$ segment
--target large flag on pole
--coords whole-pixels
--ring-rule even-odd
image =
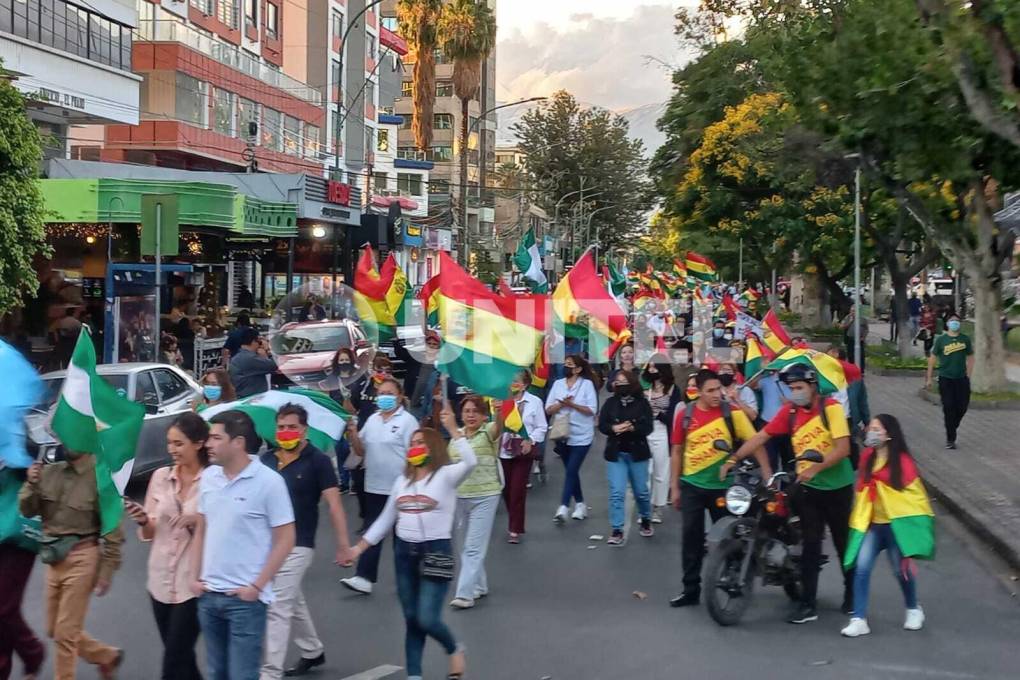
[[[604,287],[596,272],[593,253],[590,248],[560,281],[552,296],[553,311],[564,328],[564,333],[567,337],[589,339],[589,354],[593,363],[605,363],[631,335],[627,323],[626,313]]]
[[[514,257],[515,264],[524,277],[531,281],[531,292],[542,293],[548,293],[548,281],[542,269],[542,260],[535,237],[534,229],[529,229],[519,244]]]
[[[51,429],[66,449],[94,454],[96,462],[96,475],[102,531],[104,535],[119,526],[123,511],[122,495],[133,470],[135,451],[145,414],[143,405],[130,400],[120,394],[97,374],[95,350],[88,327],[83,327],[73,352],[53,415]]]
[[[398,266],[391,252],[380,269],[376,267],[374,253],[371,246],[366,246],[361,252],[354,276],[355,305],[363,325],[377,332],[379,341],[391,340],[395,335],[395,328],[398,324],[398,315],[402,315],[403,304],[408,290],[406,277]]]
[[[717,269],[713,261],[706,257],[692,251],[688,251],[685,257],[685,263],[688,275],[702,281],[712,281],[716,280],[717,274]]]
[[[766,346],[775,354],[779,354],[792,345],[792,339],[780,321],[774,310],[770,309],[766,314],[762,321],[762,328],[764,335],[763,340]]]

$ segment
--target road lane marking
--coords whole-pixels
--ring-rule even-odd
[[[390,665],[382,665],[375,668],[364,671],[340,680],[377,680],[384,678],[402,670],[402,667]]]

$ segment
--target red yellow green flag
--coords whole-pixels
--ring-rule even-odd
[[[766,345],[772,352],[777,354],[781,352],[792,345],[792,340],[780,321],[774,310],[769,309],[762,321],[762,327],[764,331],[764,341]]]
[[[516,399],[511,398],[503,400],[502,404],[500,416],[505,431],[525,439],[529,437],[519,408]]]
[[[398,266],[391,252],[380,270],[376,268],[374,253],[371,246],[366,246],[360,255],[354,277],[355,305],[362,322],[371,333],[373,329],[377,332],[380,341],[391,339],[395,334],[395,328],[402,313],[408,289],[406,277]]]
[[[901,554],[906,558],[932,559],[935,548],[934,527],[934,514],[924,486],[919,476],[913,459],[907,453],[900,453],[902,489],[896,489],[891,483],[891,471],[888,464],[881,464],[873,472],[869,481],[859,478],[855,487],[855,498],[850,520],[850,533],[843,567],[848,570],[854,566],[863,540],[877,515],[876,510],[888,521]],[[872,464],[873,449],[862,452],[860,464],[861,469],[868,469]]]
[[[418,293],[418,298],[422,305],[424,312],[425,320],[425,324],[430,327],[437,327],[439,320],[439,275],[435,275],[426,282]]]
[[[550,371],[548,360],[548,349],[547,351],[548,340],[544,340],[541,345],[532,370],[532,384],[528,390],[540,397],[547,384]]]
[[[713,261],[706,257],[692,251],[688,251],[685,258],[685,263],[688,274],[692,277],[704,281],[714,281],[717,277],[717,269]]]
[[[437,360],[437,369],[461,385],[481,395],[502,398],[509,394],[511,382],[517,373],[532,366],[545,333],[545,297],[508,298],[491,291],[483,284],[472,277],[445,253],[440,253],[439,320],[442,329],[442,342]]]
[[[761,371],[764,365],[764,354],[760,343],[757,337],[750,333],[746,339],[746,348],[744,366],[744,373],[745,379],[749,379]]]
[[[674,258],[673,263],[673,272],[679,280],[681,284],[685,283],[688,276],[688,272],[686,264],[678,258]]]
[[[593,363],[605,363],[630,336],[626,313],[604,287],[596,272],[593,252],[589,249],[561,280],[552,296],[552,309],[563,327],[566,337],[589,339],[589,355]]]
[[[791,364],[801,364],[807,366],[817,372],[819,393],[826,395],[833,394],[847,388],[847,381],[843,367],[838,360],[825,353],[805,347],[796,347],[787,350],[779,355],[767,365],[767,369],[773,371],[780,371]]]

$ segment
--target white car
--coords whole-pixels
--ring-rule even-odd
[[[154,363],[98,364],[97,373],[121,394],[145,407],[145,419],[136,450],[136,455],[132,478],[145,477],[153,471],[170,463],[166,445],[166,432],[175,418],[180,414],[190,410],[201,393],[201,387],[195,380],[176,366]],[[45,386],[44,398],[39,408],[25,417],[30,454],[34,448],[38,459],[48,463],[63,459],[61,446],[46,429],[47,414],[58,399],[66,371],[53,371],[40,376]]]

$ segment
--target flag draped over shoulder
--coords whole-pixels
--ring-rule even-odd
[[[792,345],[792,339],[780,321],[774,310],[770,309],[766,314],[762,321],[762,327],[764,334],[763,340],[766,345],[772,352],[777,354],[781,352]]]
[[[870,482],[858,479],[855,489],[854,504],[850,519],[850,533],[843,567],[848,570],[854,566],[863,540],[873,521],[876,503],[880,503],[888,520],[898,547],[905,558],[932,559],[935,551],[934,516],[926,491],[911,457],[904,453],[900,455],[902,489],[898,490],[891,484],[891,472],[888,464],[873,472]],[[862,469],[870,465],[874,451],[863,451],[860,463]]]
[[[593,252],[589,249],[561,280],[552,296],[552,305],[555,316],[563,326],[565,336],[575,338],[589,338],[589,354],[593,363],[604,363],[614,354],[616,349],[630,337],[626,313],[604,287],[596,272]]]
[[[398,266],[392,252],[388,256],[381,268],[377,269],[373,249],[367,245],[361,252],[354,276],[355,305],[362,323],[372,331],[377,332],[380,342],[392,339],[395,335],[395,327],[404,321],[397,317],[402,316],[408,289],[406,276]]]
[[[145,411],[142,405],[123,396],[97,374],[95,350],[88,327],[83,327],[73,352],[53,415],[51,428],[63,446],[72,451],[91,453],[95,456],[95,468],[102,530],[104,535],[119,526],[123,512],[122,494],[131,476],[136,448],[143,423]]]
[[[507,297],[493,292],[466,272],[445,253],[440,253],[439,318],[443,331],[436,365],[438,370],[463,386],[485,396],[503,398],[509,394],[509,387],[516,373],[532,366],[545,333],[547,296],[521,296]]]
[[[287,404],[302,406],[308,412],[308,425],[307,438],[310,443],[321,450],[327,450],[335,445],[342,438],[349,415],[337,402],[324,393],[312,390],[293,388],[289,390],[272,390],[228,403],[216,405],[203,410],[200,414],[206,421],[219,413],[232,410],[242,411],[251,417],[258,435],[272,446],[276,446],[275,438],[276,428],[276,415],[280,408]]]
[[[519,244],[514,257],[514,263],[525,278],[531,282],[531,291],[539,293],[548,293],[548,281],[542,269],[542,258],[535,238],[534,229],[529,229]]]
[[[688,251],[685,257],[685,264],[689,276],[702,281],[712,281],[716,280],[717,274],[717,269],[713,261],[706,257],[692,251]]]

